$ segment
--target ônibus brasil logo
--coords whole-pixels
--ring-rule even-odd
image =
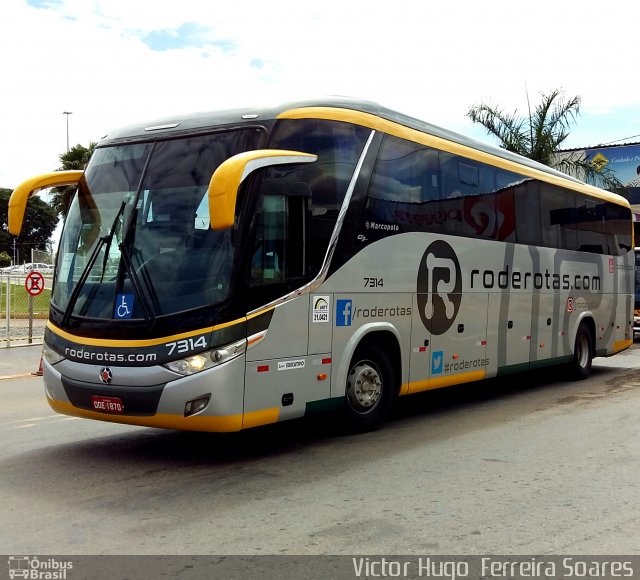
[[[35,580],[69,580],[68,571],[73,570],[73,562],[66,560],[61,560],[53,558],[48,558],[40,559],[36,556],[9,556],[8,560],[9,572],[9,578],[12,580],[21,578]]]
[[[438,240],[429,245],[423,255],[418,269],[417,286],[417,300],[419,313],[425,328],[435,335],[440,335],[446,332],[452,325],[459,310],[461,299],[462,279],[459,261],[456,254],[451,246],[442,240]]]

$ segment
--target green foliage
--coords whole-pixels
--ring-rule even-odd
[[[472,121],[480,124],[500,141],[500,145],[506,149],[547,165],[552,165],[554,155],[569,135],[569,129],[579,114],[580,98],[575,96],[567,100],[562,99],[562,91],[556,89],[547,94],[542,93],[540,103],[526,116],[519,115],[517,111],[506,113],[495,107],[485,104],[476,105],[470,108],[467,114]]]
[[[573,151],[564,156],[560,156],[555,160],[554,167],[560,171],[581,178],[587,183],[592,185],[610,190],[623,196],[628,198],[629,193],[610,167],[597,167],[591,161],[587,159],[584,151]]]
[[[11,265],[12,261],[11,257],[9,255],[6,251],[2,251],[1,253],[0,251],[0,267],[6,267]]]
[[[540,102],[533,111],[529,108],[528,115],[520,115],[517,110],[511,113],[506,113],[501,109],[484,103],[472,106],[466,114],[475,123],[482,125],[489,134],[497,138],[501,147],[572,175],[580,177],[589,183],[610,189],[616,189],[622,186],[611,171],[600,171],[589,163],[583,153],[574,153],[562,156],[557,155],[569,135],[570,128],[574,125],[580,113],[580,97],[576,96],[564,100],[562,90],[555,89],[548,93],[542,93]]]
[[[61,166],[58,170],[83,170],[85,169],[96,146],[96,142],[91,142],[87,148],[79,144],[73,147],[66,152],[59,155]],[[52,190],[52,197],[51,204],[62,217],[66,217],[71,201],[76,189],[75,185],[67,187],[56,188]]]
[[[21,263],[30,261],[32,249],[46,251],[48,243],[57,225],[58,219],[57,211],[39,198],[34,196],[28,201],[23,223],[22,231],[16,242],[16,246],[18,253],[18,261]],[[0,188],[0,222],[2,226],[0,230],[0,252],[6,252],[9,256],[13,256],[13,237],[8,232],[8,203],[12,190]]]
[[[14,283],[7,285],[6,281],[0,284],[0,292],[3,297],[6,297],[7,287],[9,287],[11,292],[11,318],[26,318],[29,313],[29,297],[23,283]],[[45,288],[42,293],[32,298],[32,311],[35,318],[46,318],[48,314],[51,296],[51,290]],[[0,302],[0,315],[6,316],[6,299]]]
[[[21,235],[16,239],[17,259],[19,263],[31,260],[31,249],[46,251],[48,243],[57,225],[59,215],[65,218],[76,187],[65,187],[52,189],[51,206],[37,197],[32,197],[27,204]],[[97,144],[92,142],[87,148],[79,144],[59,156],[61,164],[60,170],[84,170]],[[13,246],[13,238],[8,232],[8,201],[12,191],[0,188],[0,252],[6,252],[10,261],[14,255]]]

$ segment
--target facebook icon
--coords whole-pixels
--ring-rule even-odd
[[[336,326],[351,326],[352,320],[352,300],[337,299],[336,304]]]

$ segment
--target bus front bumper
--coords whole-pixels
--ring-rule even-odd
[[[43,361],[45,391],[49,405],[56,412],[67,415],[117,423],[182,430],[216,432],[236,432],[245,427],[274,422],[278,418],[269,416],[272,412],[266,411],[244,415],[243,409],[245,358],[240,356],[224,364],[191,376],[181,376],[163,367],[108,367],[83,364],[65,360],[53,365]],[[205,407],[191,415],[195,403],[206,401]],[[103,373],[106,380],[112,374],[114,384],[105,384],[98,381]]]

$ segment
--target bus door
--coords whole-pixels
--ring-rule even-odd
[[[304,416],[317,402],[328,399],[330,394],[329,370],[325,381],[317,377],[322,373],[323,359],[321,355],[308,355],[309,327],[307,323],[310,310],[310,295],[304,295],[276,306],[271,313],[267,312],[265,316],[271,316],[264,337],[260,339],[262,331],[251,333],[258,328],[252,328],[251,318],[248,322],[249,341],[258,341],[247,350],[244,407],[244,427]]]
[[[311,315],[311,297],[307,294],[285,301],[272,308],[265,308],[265,313],[256,317],[264,316],[270,318],[264,329],[254,326],[250,316],[247,326],[248,339],[256,343],[247,350],[244,408],[244,427],[302,416],[318,401],[328,399],[330,394],[329,370],[325,381],[319,379],[323,357],[309,351],[309,322]],[[249,304],[257,308],[279,298],[304,285],[307,278],[307,262],[309,247],[305,240],[309,221],[309,198],[302,195],[291,195],[280,188],[260,194],[252,225],[253,239],[248,278]],[[330,322],[322,324],[330,334]]]
[[[637,262],[637,258],[634,252],[630,252],[622,257],[608,257],[609,269],[613,268],[617,275],[617,287],[618,291],[616,313],[616,328],[615,343],[619,345],[629,340],[633,340],[635,332],[634,312],[635,296],[637,296],[637,282],[638,272],[633,262]]]

